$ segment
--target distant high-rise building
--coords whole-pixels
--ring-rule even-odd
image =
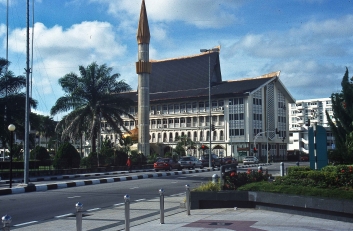
[[[308,142],[308,128],[315,123],[326,128],[327,132],[327,148],[330,149],[333,147],[334,141],[330,127],[327,120],[326,114],[326,110],[331,118],[333,118],[332,103],[330,98],[320,98],[318,99],[297,100],[295,103],[290,104],[290,108],[289,137],[290,135],[289,143],[287,149],[291,152],[299,151],[303,153],[308,154],[309,153]]]

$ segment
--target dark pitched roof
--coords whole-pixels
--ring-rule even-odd
[[[254,78],[245,79],[233,81],[225,81],[212,85],[211,92],[212,98],[218,98],[230,96],[244,96],[244,94],[247,94],[256,90],[273,79],[278,77],[279,72],[275,72],[269,74]],[[208,85],[207,87],[190,89],[185,89],[173,91],[158,92],[154,93],[150,93],[150,102],[165,101],[181,101],[184,99],[191,99],[204,98],[208,97],[209,92]],[[133,92],[125,93],[130,98],[137,102],[137,91]]]
[[[152,71],[150,75],[150,93],[165,92],[169,92],[183,90],[187,90],[199,88],[204,88],[208,87],[209,71],[209,59],[210,57],[211,75],[211,83],[214,84],[220,83],[222,80],[219,61],[219,52],[211,52],[209,53],[203,53],[198,55],[180,58],[157,61],[151,61],[152,65]]]

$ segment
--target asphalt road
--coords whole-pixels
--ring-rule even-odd
[[[158,190],[162,187],[165,191],[165,197],[176,194],[185,193],[185,185],[189,184],[192,189],[204,182],[210,181],[213,174],[220,173],[216,171],[207,172],[186,174],[135,180],[85,186],[38,192],[16,194],[0,196],[0,217],[8,214],[12,216],[12,225],[16,225],[36,221],[41,221],[70,214],[75,212],[75,203],[82,202],[86,211],[110,207],[116,204],[124,203],[124,195],[129,194],[131,198],[132,203],[147,199],[155,198],[159,196]],[[263,167],[263,170],[268,169],[269,174],[279,175],[280,167],[280,163],[275,163]],[[257,171],[258,167],[247,166],[246,168],[238,168],[239,173],[247,170],[249,168]],[[291,166],[296,166],[295,162],[284,163],[285,169]],[[119,176],[130,175],[138,175],[143,173],[129,173],[125,174],[119,174]],[[91,179],[111,177],[111,176],[90,177],[85,179]],[[301,166],[309,165],[309,162],[300,162]],[[52,181],[44,183],[54,183]],[[72,179],[71,181],[80,179]]]
[[[37,221],[41,221],[70,214],[75,212],[75,203],[80,202],[83,204],[86,211],[114,206],[115,204],[124,203],[124,195],[128,194],[131,198],[131,203],[138,203],[138,200],[144,200],[159,197],[158,189],[164,188],[166,197],[174,194],[185,193],[185,185],[189,184],[191,188],[197,187],[202,182],[206,182],[210,180],[214,172],[202,172],[204,173],[186,174],[162,177],[134,180],[103,184],[69,188],[39,192],[16,194],[0,196],[0,217],[9,214],[12,218],[12,225],[17,225]]]

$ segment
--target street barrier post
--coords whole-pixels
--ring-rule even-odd
[[[284,176],[284,164],[282,161],[280,164],[280,175],[283,176]]]
[[[79,202],[75,204],[76,208],[76,230],[78,231],[82,231],[82,216],[83,204]]]
[[[125,231],[130,231],[130,197],[127,193],[124,197],[125,203]]]
[[[185,185],[186,191],[186,207],[187,215],[190,215],[190,206],[191,208],[190,203],[190,187],[189,185]]]
[[[3,229],[3,231],[10,231],[10,224],[12,220],[12,217],[8,215],[6,215],[2,217]]]
[[[160,224],[164,224],[164,190],[162,187],[160,190],[159,188],[160,200]]]
[[[212,177],[212,183],[217,184],[219,179],[219,176],[217,174],[213,174]]]

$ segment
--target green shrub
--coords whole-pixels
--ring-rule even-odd
[[[269,176],[268,174],[264,174],[263,171],[253,171],[249,168],[247,172],[242,172],[230,171],[224,174],[224,185],[221,187],[225,190],[235,190],[239,187],[246,184],[253,182],[265,181],[268,180]]]
[[[55,156],[53,164],[54,167],[58,169],[74,168],[78,168],[80,165],[80,159],[81,159],[80,155],[74,146],[67,142],[65,142],[59,147],[58,151]]]
[[[221,185],[219,180],[217,183],[213,183],[211,180],[210,182],[204,183],[203,183],[198,187],[192,190],[193,191],[199,192],[214,191],[220,191],[221,189]]]
[[[45,148],[41,146],[36,146],[30,153],[30,159],[34,160],[38,160],[42,161],[50,159],[50,156],[46,148]]]
[[[311,170],[309,166],[292,166],[288,168],[288,176],[306,176],[306,172],[312,171]]]

